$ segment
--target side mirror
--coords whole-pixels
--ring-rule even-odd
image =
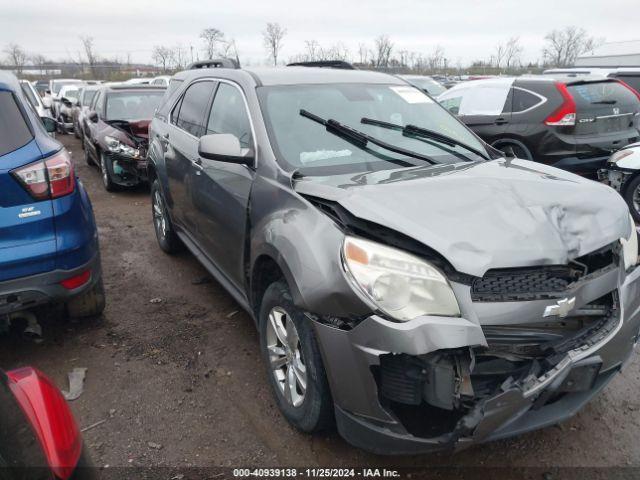
[[[57,124],[56,120],[50,117],[42,116],[44,117],[40,117],[42,122],[45,129],[48,133],[55,133],[57,129]]]
[[[46,89],[45,92],[45,94],[51,95],[51,91],[50,89]]]
[[[89,120],[93,123],[97,123],[99,119],[97,112],[93,111],[91,111],[88,116]]]
[[[206,159],[224,162],[248,165],[253,167],[254,159],[254,155],[251,149],[243,149],[240,144],[239,140],[234,134],[210,134],[200,138],[198,146],[198,152],[200,156]]]
[[[65,106],[70,107],[72,106],[72,102],[67,98],[66,97],[62,97],[60,100]]]

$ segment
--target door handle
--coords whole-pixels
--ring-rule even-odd
[[[503,118],[497,118],[494,123],[497,125],[503,125],[508,123],[508,120],[507,120]]]
[[[200,175],[201,173],[204,169],[202,165],[202,162],[200,158],[196,159],[191,162],[193,166],[196,170],[196,175]]]

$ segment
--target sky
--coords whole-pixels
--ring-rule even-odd
[[[204,28],[215,27],[236,40],[241,60],[245,64],[264,64],[267,58],[261,34],[267,22],[279,22],[287,31],[280,57],[285,60],[303,51],[305,40],[315,40],[326,48],[339,41],[355,54],[362,43],[373,46],[373,39],[382,33],[389,36],[396,51],[405,50],[428,54],[438,45],[442,46],[451,65],[467,64],[476,59],[488,59],[493,53],[496,45],[518,35],[524,49],[522,57],[524,62],[540,60],[546,32],[572,25],[586,29],[590,35],[610,41],[638,39],[638,0],[487,0],[483,1],[463,0],[319,0],[311,2],[300,0],[187,0],[170,2],[159,0],[112,0],[108,1],[76,0],[0,0],[0,50],[10,43],[18,44],[29,53],[40,53],[54,60],[77,58],[81,47],[79,36],[86,35],[93,37],[96,52],[101,57],[150,63],[154,45],[174,46],[179,44],[189,52],[191,47],[202,57],[203,44],[198,35]]]

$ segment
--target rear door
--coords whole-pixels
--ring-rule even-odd
[[[54,269],[56,248],[52,204],[51,200],[35,201],[17,180],[11,172],[40,159],[42,154],[34,138],[19,98],[9,91],[0,90],[0,281],[36,274]]]
[[[638,115],[640,111],[640,101],[634,92],[619,82],[611,80],[604,80],[596,82],[580,82],[566,85],[576,104],[576,124],[573,132],[576,138],[576,149],[578,156],[594,156],[605,155],[638,139]]]
[[[193,182],[195,174],[194,165],[198,160],[198,142],[205,130],[205,116],[208,111],[215,86],[215,82],[210,80],[204,80],[195,82],[186,89],[184,94],[171,111],[169,120],[170,125],[162,140],[165,150],[164,155],[170,193],[172,200],[170,207],[172,218],[176,223],[192,235],[196,236],[196,225],[193,196],[194,192]]]
[[[247,206],[255,172],[245,165],[211,160],[202,158],[195,168],[194,191],[194,211],[198,225],[198,240],[209,256],[235,286],[240,287],[243,283],[243,256],[247,226]],[[205,134],[233,134],[239,139],[241,148],[247,153],[255,152],[254,137],[243,91],[236,84],[220,80],[207,121]]]

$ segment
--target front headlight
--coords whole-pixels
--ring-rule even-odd
[[[449,282],[441,272],[429,263],[400,250],[363,239],[347,236],[344,241],[342,252],[343,264],[347,275],[355,286],[377,307],[390,316],[398,320],[407,321],[423,315],[460,316],[459,306]]]
[[[128,145],[124,144],[117,139],[113,137],[109,136],[105,136],[105,142],[109,151],[127,156],[134,158],[139,158],[140,154],[139,150],[132,147]]]
[[[625,270],[627,270],[634,266],[638,264],[638,236],[635,223],[631,215],[629,217],[631,225],[631,236],[627,239],[621,238],[620,241],[622,245]]]
[[[613,163],[615,164],[624,158],[634,153],[634,150],[630,149],[625,149],[627,150],[619,150],[612,154],[608,161],[609,163]]]

